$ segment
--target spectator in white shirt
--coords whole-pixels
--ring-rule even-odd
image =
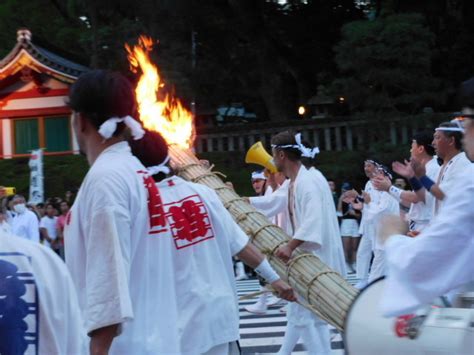
[[[45,215],[41,218],[40,225],[40,231],[42,239],[44,245],[49,247],[58,252],[59,246],[57,243],[57,231],[56,226],[57,222],[57,218],[55,215],[57,211],[52,204],[47,204],[45,210]]]

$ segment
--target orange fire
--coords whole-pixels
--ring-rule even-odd
[[[157,67],[151,61],[149,55],[153,47],[153,39],[142,35],[139,39],[138,45],[131,47],[126,44],[125,46],[128,53],[128,58],[132,71],[137,72],[139,68],[142,74],[135,90],[141,122],[146,129],[157,131],[164,137],[168,144],[175,144],[184,149],[192,147],[194,142],[195,134],[193,118],[192,114],[183,106],[179,99],[168,93],[164,92],[164,83],[159,74]]]

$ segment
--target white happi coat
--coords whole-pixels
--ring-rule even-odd
[[[122,324],[122,334],[114,339],[110,354],[174,354],[191,355],[203,353],[215,346],[238,339],[238,311],[231,258],[247,244],[248,239],[232,219],[213,191],[203,186],[187,183],[176,177],[160,182],[158,191],[152,178],[142,173],[143,167],[131,154],[127,143],[119,143],[104,151],[91,168],[82,185],[66,225],[66,259],[77,285],[88,331],[112,324]]]
[[[9,221],[11,225],[11,229],[13,234],[20,237],[36,242],[40,242],[39,222],[36,214],[27,209],[22,213],[16,213]]]
[[[395,316],[409,313],[421,306],[430,303],[438,296],[474,280],[474,167],[471,163],[454,183],[458,188],[451,190],[445,198],[439,212],[417,238],[410,238],[400,235],[391,237],[387,242],[386,250],[388,270],[388,275],[381,305],[384,316]]]
[[[446,197],[454,191],[454,190],[459,189],[458,181],[458,177],[465,172],[468,167],[472,165],[472,164],[464,152],[460,152],[449,161],[440,168],[438,176],[435,181],[443,192]],[[434,208],[434,215],[436,215],[440,207],[441,207],[445,200],[436,200]]]
[[[5,233],[0,230],[0,354],[72,354],[77,355],[88,354],[87,342],[75,289],[66,266],[60,258],[48,248],[34,242]]]
[[[435,202],[435,198],[432,194],[425,190],[425,200],[414,203],[411,204],[409,211],[407,215],[409,222],[414,224],[413,230],[420,231],[426,227],[432,218],[434,210]],[[432,158],[426,165],[426,174],[431,180],[436,181],[439,174],[440,167],[438,163],[436,158]]]
[[[310,171],[302,165],[294,182],[294,214],[295,229],[292,234],[293,238],[303,241],[300,248],[308,252],[312,252],[330,267],[345,276],[345,262],[334,203],[326,180],[323,176],[319,177],[315,169]],[[264,211],[267,216],[273,216],[288,209],[288,198],[290,181],[286,180],[279,189],[269,196],[255,197],[250,198],[251,204],[258,209]]]
[[[302,164],[294,183],[294,225],[295,229],[292,234],[293,239],[304,241],[300,248],[319,257],[325,264],[342,275],[346,275],[344,256],[333,198],[327,181],[320,172],[314,169],[308,170]],[[265,210],[270,216],[288,209],[290,180],[288,180],[274,193],[269,197],[250,198],[251,203],[257,208]],[[326,323],[307,309],[296,303],[290,303],[288,310],[288,322],[297,326],[317,327],[318,331],[323,332],[328,331],[321,328],[328,327]],[[328,347],[329,343],[321,346]]]
[[[375,249],[383,250],[383,246],[379,242],[377,237],[378,233],[378,230],[381,218],[385,215],[399,215],[399,204],[388,192],[376,190],[373,186],[372,182],[370,180],[366,183],[365,190],[370,196],[370,203],[365,203],[362,212],[362,217],[359,232],[365,237],[371,238],[372,246],[372,250],[377,250]]]

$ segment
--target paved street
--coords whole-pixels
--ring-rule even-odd
[[[263,354],[276,353],[280,347],[282,342],[286,325],[286,315],[280,311],[282,306],[273,307],[263,316],[252,314],[246,311],[244,307],[255,302],[257,298],[244,300],[239,302],[241,345],[243,354]],[[249,280],[237,281],[237,289],[239,296],[259,291],[259,284],[257,280]],[[331,327],[332,350],[332,354],[336,355],[340,355],[344,354],[342,338],[338,331]],[[293,354],[306,354],[300,338],[300,340]],[[353,274],[347,279],[351,284],[355,284],[356,280]]]

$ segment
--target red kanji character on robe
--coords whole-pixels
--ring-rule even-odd
[[[184,202],[181,206],[174,206],[169,209],[174,221],[174,226],[177,230],[176,235],[179,239],[184,239],[191,241],[197,238],[205,236],[208,228],[206,224],[206,215],[201,210],[198,204],[191,200],[189,200]]]
[[[150,234],[155,234],[160,233],[166,231],[166,224],[165,214],[162,201],[159,190],[153,178],[146,173],[148,172],[139,171],[138,173],[143,174],[143,178],[144,184],[148,192],[148,207],[150,222]]]
[[[181,249],[204,241],[209,239],[214,238],[214,234],[206,207],[198,195],[191,195],[183,199],[165,205],[166,217],[168,221],[177,249]]]

